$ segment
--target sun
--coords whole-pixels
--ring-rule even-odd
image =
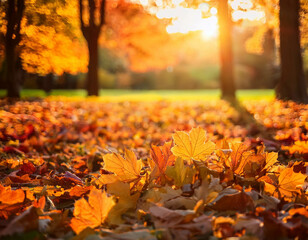
[[[161,9],[157,11],[156,16],[161,19],[172,19],[172,24],[168,25],[166,29],[169,34],[176,33],[182,33],[184,34],[193,31],[202,31],[202,37],[206,39],[209,38],[216,37],[218,32],[218,26],[217,15],[216,17],[217,12],[216,8],[206,8],[204,4],[200,4],[201,6],[197,9],[187,8],[180,6]],[[204,15],[204,11],[211,11],[212,16],[205,18]]]
[[[171,19],[171,24],[166,27],[166,31],[170,34],[176,33],[180,33],[185,34],[194,31],[200,31],[201,35],[204,40],[212,39],[217,37],[219,28],[218,24],[217,9],[206,2],[199,4],[197,8],[183,7],[186,6],[182,4],[185,0],[172,0],[172,4],[167,6],[164,5],[162,0],[154,0],[157,7],[153,9],[148,9],[160,19]],[[243,20],[258,21],[265,22],[265,14],[262,10],[254,9],[254,5],[252,0],[230,0],[230,7],[232,10],[232,17],[234,21]],[[150,0],[134,0],[139,2],[139,3],[146,7]]]

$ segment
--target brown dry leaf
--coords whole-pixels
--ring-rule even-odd
[[[18,233],[23,233],[31,230],[35,230],[38,229],[38,222],[39,218],[38,213],[38,209],[32,206],[24,212],[18,216],[13,219],[7,226],[7,227],[0,232],[0,238],[1,236],[12,235]]]
[[[158,206],[154,206],[149,209],[149,210],[151,214],[155,219],[154,221],[157,228],[164,227],[172,227],[177,225],[181,223],[187,223],[191,221],[195,216],[195,212],[192,210],[171,210],[167,208]]]
[[[87,240],[156,240],[155,232],[151,234],[151,233],[152,232],[147,229],[137,229],[139,230],[134,230],[126,232],[120,233],[108,233],[108,236],[102,237],[101,237],[98,235],[97,234],[86,237]]]
[[[91,186],[83,186],[77,185],[73,187],[69,190],[69,195],[73,197],[80,197],[89,192],[93,187]]]
[[[239,215],[235,222],[235,226],[234,227],[236,231],[240,231],[245,228],[245,232],[248,236],[249,235],[257,236],[260,237],[255,239],[259,239],[261,238],[262,228],[262,222],[260,219],[254,218],[247,216],[243,215]]]
[[[25,194],[23,190],[19,189],[15,190],[11,190],[11,187],[5,187],[0,184],[0,202],[3,204],[7,204],[12,205],[17,203],[21,203],[23,202],[25,198]]]
[[[11,205],[7,204],[0,204],[0,219],[8,219],[9,217],[10,216],[22,211],[24,207],[23,203],[18,203],[16,204]]]
[[[71,221],[71,227],[77,234],[83,230],[88,227],[95,228],[99,226],[104,223],[108,215],[110,210],[112,209],[115,204],[113,198],[108,196],[107,193],[97,189],[90,190],[88,202],[83,198],[75,202],[74,217]]]
[[[254,203],[252,198],[245,192],[241,192],[230,194],[227,193],[226,188],[226,190],[221,192],[221,193],[213,203],[213,207],[212,208],[218,211],[238,211],[243,212],[249,210],[253,210],[254,208]]]
[[[182,191],[179,189],[173,189],[172,187],[168,186],[163,186],[165,187],[156,188],[152,188],[146,191],[142,196],[138,202],[138,208],[143,210],[146,211],[152,206],[156,204],[160,205],[164,205],[171,200],[174,199],[181,197]]]
[[[136,156],[135,155],[132,151],[126,149],[124,158],[120,155],[116,153],[107,154],[103,157],[104,163],[104,169],[108,171],[113,172],[118,178],[121,181],[129,183],[138,180],[140,177],[140,172],[142,168],[142,162],[137,160]]]
[[[235,222],[234,219],[233,219],[229,217],[224,217],[220,216],[220,217],[215,218],[213,222],[212,221],[213,228],[213,232],[215,237],[220,238],[224,238],[232,237],[234,233],[234,226]]]
[[[182,131],[176,131],[173,135],[172,134],[175,145],[171,150],[172,152],[175,156],[183,158],[185,160],[192,160],[190,159],[199,160],[204,160],[206,156],[211,155],[212,153],[215,149],[215,145],[214,143],[210,141],[206,141],[206,132],[200,127],[196,128],[193,128],[189,133]]]
[[[203,235],[203,236],[211,232],[212,228],[211,221],[212,217],[210,216],[202,215],[199,217],[195,218],[190,222],[177,225],[169,229],[174,237],[175,235],[177,240],[186,240],[195,239],[194,236]],[[208,237],[202,237],[202,239],[206,238]]]
[[[220,184],[220,180],[219,178],[215,178],[211,176],[211,180],[205,179],[203,180],[201,185],[197,188],[195,189],[194,193],[195,197],[199,200],[203,200],[203,202],[207,204],[208,203],[214,200],[223,189],[223,188]]]

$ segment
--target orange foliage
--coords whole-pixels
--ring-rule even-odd
[[[23,67],[27,72],[43,75],[50,73],[60,75],[64,72],[75,74],[79,72],[85,72],[87,69],[87,56],[86,47],[81,38],[78,20],[78,14],[77,1],[67,1],[63,4],[58,1],[52,1],[42,4],[34,0],[29,0],[26,3],[25,16],[22,22],[21,32],[23,36],[20,44],[21,46],[21,56]],[[43,18],[43,24],[40,18]]]
[[[174,46],[175,41],[172,38],[166,31],[166,23],[155,16],[149,13],[140,5],[122,0],[115,1],[107,5],[107,28],[100,41],[101,45],[107,46],[120,52],[123,56],[127,57],[130,69],[137,72],[141,72],[158,69],[163,69],[176,62],[176,46]]]

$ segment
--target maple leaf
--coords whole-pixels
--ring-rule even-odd
[[[231,146],[232,151],[230,155],[230,168],[237,174],[242,174],[245,166],[247,163],[248,159],[253,153],[253,152],[248,150],[248,146],[242,143],[232,143]]]
[[[193,177],[195,173],[195,169],[190,168],[189,166],[185,166],[183,161],[181,158],[177,158],[177,159],[174,166],[168,166],[166,170],[166,175],[170,178],[174,179],[174,184],[178,187],[184,186],[182,185],[186,183],[188,183],[187,184],[192,182]]]
[[[280,172],[279,176],[273,175],[267,175],[262,177],[257,181],[262,181],[264,184],[264,190],[269,193],[279,198],[283,196],[290,198],[293,196],[293,193],[300,193],[300,191],[299,187],[303,185],[307,176],[301,173],[298,173],[294,172],[294,167],[290,168],[286,168]]]
[[[110,211],[116,203],[113,198],[108,196],[107,193],[97,189],[92,189],[88,196],[88,201],[83,198],[75,202],[74,217],[71,221],[71,226],[74,231],[78,234],[83,230],[88,227],[95,228],[99,226],[105,222]]]
[[[149,189],[143,194],[138,203],[138,208],[144,210],[144,211],[148,211],[150,207],[156,204],[160,205],[165,205],[166,202],[170,202],[170,200],[175,199],[180,197],[182,193],[181,189],[174,189],[170,186],[166,185],[167,186],[156,188],[151,188]]]
[[[278,186],[279,192],[283,195],[291,197],[293,195],[290,193],[295,192],[300,192],[298,188],[299,187],[303,185],[305,180],[307,176],[301,173],[297,173],[293,171],[293,168],[285,168],[280,174],[278,178]]]
[[[206,141],[206,131],[199,127],[197,128],[193,128],[189,133],[189,134],[183,131],[176,131],[173,135],[172,134],[175,145],[171,150],[172,152],[175,156],[183,158],[185,160],[191,160],[189,159],[198,160],[204,160],[204,158],[212,153],[215,149],[215,145],[214,143],[210,141]]]
[[[271,153],[265,153],[265,157],[266,163],[263,169],[263,170],[267,170],[268,169],[276,163],[278,158],[278,153],[274,152],[269,152]]]
[[[15,190],[11,190],[11,187],[5,187],[0,184],[0,202],[3,204],[7,204],[12,205],[14,204],[23,202],[25,198],[25,194],[23,190],[19,189]]]
[[[157,146],[152,145],[151,148],[151,157],[158,167],[160,173],[164,173],[168,165],[172,165],[173,164],[175,160],[175,156],[172,153],[170,149],[171,149],[171,146],[172,142],[170,141],[168,142],[167,142],[162,146],[159,147]]]
[[[115,224],[119,225],[119,224],[123,223],[122,216],[123,214],[128,212],[130,210],[135,210],[136,208],[137,200],[139,199],[140,193],[136,193],[132,195],[131,196],[130,189],[130,185],[131,184],[118,181],[114,183],[112,183],[107,185],[107,193],[112,194],[118,197],[118,199],[116,207],[112,208],[108,217],[108,219],[111,224]]]
[[[150,159],[149,163],[151,167],[152,171],[150,177],[150,179],[155,179],[162,184],[166,183],[165,182],[165,173],[167,166],[168,166],[172,165],[175,161],[175,157],[172,153],[171,150],[171,146],[172,142],[170,141],[171,142],[167,142],[162,146],[156,146],[152,145],[151,148],[151,152],[150,152],[152,160]]]
[[[126,149],[124,158],[120,155],[116,153],[107,154],[103,156],[104,164],[104,169],[108,171],[112,172],[117,176],[120,181],[127,182],[132,182],[137,180],[140,179],[140,172],[142,168],[142,162],[137,160],[136,156],[135,155],[132,151]]]

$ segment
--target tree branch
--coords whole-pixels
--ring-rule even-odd
[[[106,4],[106,0],[102,0],[100,8],[100,29],[105,23],[105,14]]]
[[[89,26],[94,28],[96,26],[95,23],[95,0],[88,0],[89,8]]]
[[[15,1],[8,1],[8,5],[6,14],[7,26],[7,30],[5,36],[5,40],[7,44],[10,40],[11,41],[14,31],[15,21]]]
[[[87,26],[86,28],[84,23],[83,16],[83,12],[84,8],[83,7],[82,0],[79,0],[79,16],[81,28],[82,33],[87,40],[88,37],[87,30]]]
[[[21,35],[20,31],[21,27],[21,22],[23,15],[23,14],[25,7],[25,0],[18,0],[17,5],[17,9],[16,24],[15,35],[16,37],[14,42],[15,46],[16,44],[17,46],[21,39]]]

